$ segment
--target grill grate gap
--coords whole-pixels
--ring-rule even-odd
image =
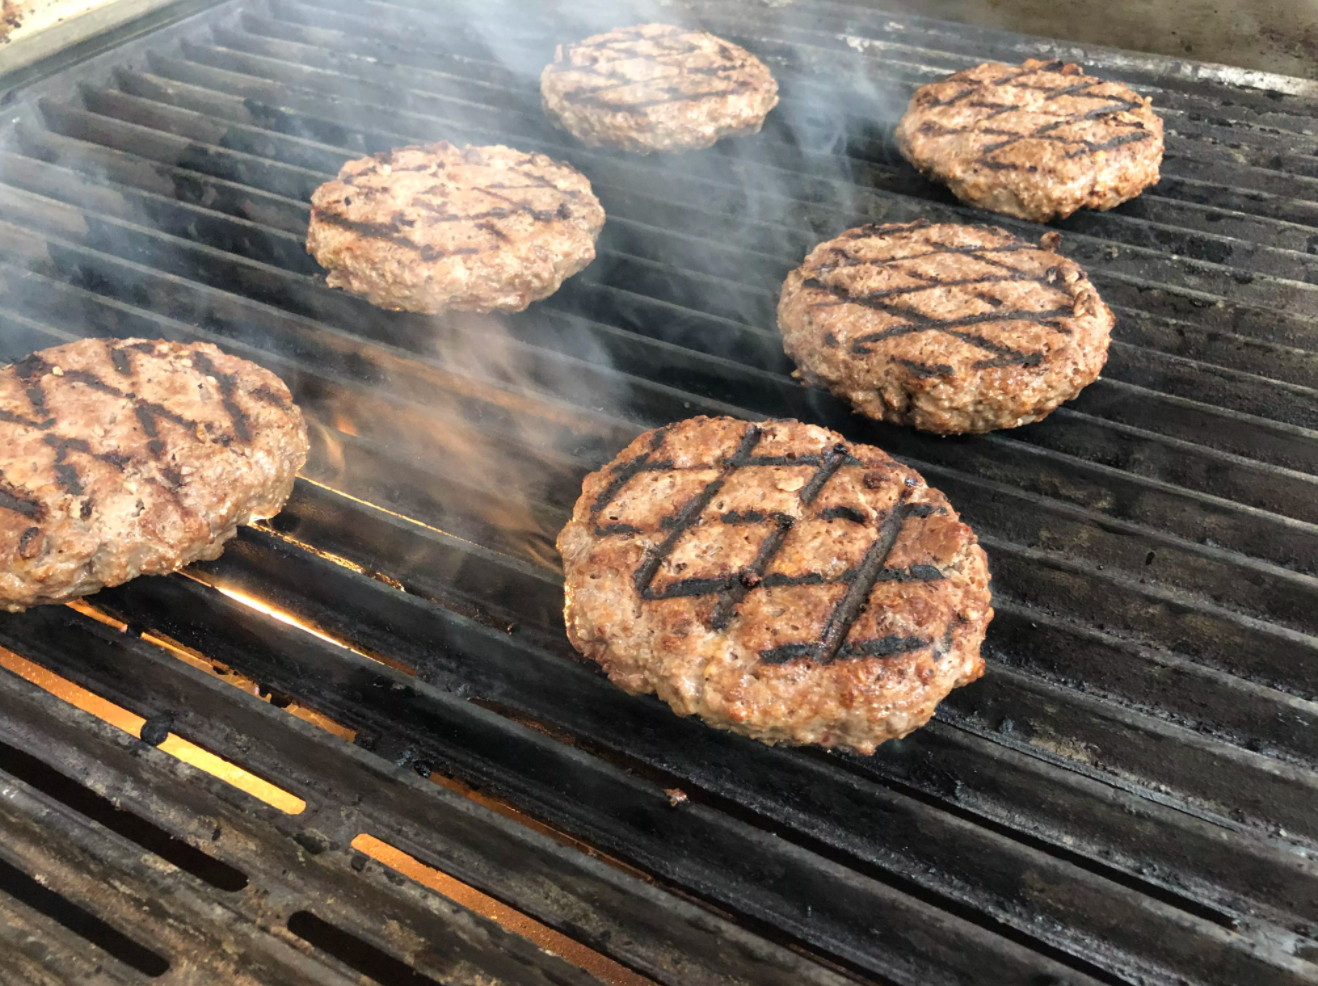
[[[348,966],[383,986],[444,986],[440,982],[425,975],[373,945],[320,918],[308,911],[297,911],[287,921],[288,930],[301,939],[331,955]]]
[[[573,939],[554,931],[505,902],[485,894],[463,883],[441,869],[431,866],[378,838],[362,832],[353,840],[350,846],[380,864],[494,921],[504,928],[530,940],[543,949],[561,957],[613,986],[657,986],[654,982],[639,973],[601,955]]]
[[[35,879],[4,860],[0,858],[0,891],[43,914],[125,964],[150,977],[157,978],[165,974],[172,967],[166,958],[135,941],[83,908],[44,886]]]
[[[238,892],[248,885],[248,877],[239,870],[170,835],[156,825],[99,795],[21,750],[0,742],[0,769],[209,884],[226,892]]]

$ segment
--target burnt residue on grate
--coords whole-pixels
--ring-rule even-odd
[[[1096,53],[1083,67],[1149,95],[1168,126],[1163,180],[1131,204],[1058,222],[1062,252],[1083,265],[1118,318],[1105,376],[1041,424],[985,436],[942,439],[857,419],[833,398],[795,383],[774,324],[779,284],[814,244],[864,222],[984,221],[900,162],[889,133],[917,86],[980,61],[1062,56],[1037,40],[821,1],[782,7],[696,0],[664,13],[741,43],[772,66],[783,96],[761,133],[696,154],[637,158],[582,148],[543,119],[536,78],[556,44],[655,16],[610,5],[460,4],[442,14],[420,0],[237,0],[108,52],[19,96],[0,136],[0,340],[5,360],[87,335],[207,340],[280,373],[309,418],[313,453],[288,509],[265,529],[246,530],[197,577],[139,580],[100,597],[134,634],[60,607],[0,618],[0,645],[148,720],[141,737],[119,736],[0,669],[3,864],[55,896],[0,892],[0,946],[71,981],[138,982],[161,967],[268,982],[579,980],[584,974],[380,866],[358,864],[350,842],[365,831],[660,983],[1318,983],[1315,794],[1318,632],[1318,101],[1297,81],[1250,89],[1223,71],[1145,56]],[[802,418],[888,450],[945,492],[990,552],[995,600],[986,678],[950,698],[931,725],[864,758],[758,746],[619,692],[567,646],[555,539],[588,473],[646,429],[699,413]],[[351,158],[436,139],[505,144],[566,160],[587,174],[609,215],[595,262],[552,297],[520,315],[426,317],[380,311],[325,285],[304,247],[310,192]],[[283,816],[148,744],[182,736],[308,801],[302,816]],[[417,777],[436,770],[631,868],[619,871]],[[203,672],[207,660],[261,685],[276,706]],[[284,710],[315,709],[343,728],[326,734]],[[1037,240],[1036,226],[992,216],[1011,233]],[[743,585],[686,586],[732,598]]]

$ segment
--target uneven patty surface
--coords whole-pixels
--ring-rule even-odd
[[[1150,101],[1121,84],[1086,76],[1077,65],[1028,59],[1020,67],[989,62],[918,89],[897,128],[895,137],[903,155],[930,178],[946,183],[960,199],[975,206],[1039,222],[1069,215],[1081,208],[1108,210],[1157,182],[1163,153],[1163,122],[1150,108]]]
[[[814,744],[871,753],[876,745],[922,726],[947,692],[982,675],[979,647],[992,614],[985,554],[942,494],[877,448],[849,444],[829,430],[792,421],[745,422],[737,419],[698,417],[642,434],[607,467],[587,477],[571,520],[558,537],[566,579],[566,624],[571,643],[629,693],[655,693],[676,711],[772,744]]]
[[[329,273],[327,284],[362,296],[380,307],[427,313],[447,311],[518,311],[554,293],[566,278],[586,267],[595,257],[594,245],[606,217],[586,178],[577,171],[542,154],[521,152],[501,145],[460,148],[443,141],[433,145],[401,148],[345,164],[337,179],[320,186],[313,194],[307,249]]]
[[[284,505],[308,450],[305,423],[285,384],[269,371],[205,343],[183,344],[165,341],[88,339],[36,353],[0,370],[0,608],[15,612],[36,604],[66,601],[145,574],[165,574],[199,559],[216,559],[238,525],[275,515]]]
[[[644,154],[656,151],[681,151],[709,147],[723,137],[758,133],[767,114],[778,102],[777,85],[768,68],[747,50],[712,35],[659,23],[618,29],[557,48],[554,61],[542,71],[541,86],[544,110],[552,123],[590,146],[610,147]]]
[[[785,348],[808,383],[821,384],[869,417],[945,434],[1009,428],[1040,420],[1097,378],[1105,362],[1114,318],[1078,265],[1054,252],[1059,234],[1046,233],[1040,245],[1024,242],[998,227],[918,223],[858,227],[816,247],[784,283],[777,314]]]

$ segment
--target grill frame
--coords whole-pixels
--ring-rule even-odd
[[[897,166],[880,133],[848,134],[851,158],[809,152],[800,171],[769,135],[768,164],[722,150],[683,172],[574,149],[611,209],[598,263],[513,327],[500,354],[528,378],[510,386],[490,361],[460,370],[424,342],[436,327],[407,316],[373,320],[370,344],[322,323],[349,324],[367,309],[313,285],[290,192],[305,199],[335,150],[279,128],[320,128],[310,96],[250,74],[247,95],[189,88],[173,75],[226,82],[200,35],[257,3],[230,2],[117,48],[27,90],[3,128],[30,151],[104,140],[134,144],[132,156],[101,154],[120,183],[97,188],[34,157],[0,184],[0,221],[28,223],[0,249],[0,279],[23,312],[0,315],[0,329],[43,337],[39,318],[206,336],[283,374],[314,415],[371,407],[422,428],[428,416],[511,459],[526,448],[513,411],[538,414],[534,471],[453,469],[461,495],[528,498],[531,529],[552,534],[577,480],[648,424],[696,413],[796,415],[875,442],[920,469],[981,533],[1001,586],[987,679],[950,697],[931,726],[869,759],[767,750],[677,719],[656,701],[627,698],[570,659],[556,621],[558,584],[516,535],[470,522],[424,491],[440,481],[432,467],[386,455],[370,436],[338,436],[347,474],[371,478],[392,469],[412,495],[399,509],[468,535],[467,543],[302,482],[284,521],[242,537],[196,577],[136,582],[92,600],[134,627],[155,630],[359,731],[354,750],[148,645],[65,609],[0,619],[1,644],[318,802],[295,820],[261,808],[3,673],[3,742],[50,762],[53,741],[84,748],[52,766],[95,787],[150,792],[152,822],[251,871],[253,854],[211,842],[190,814],[236,812],[298,879],[259,878],[283,893],[268,910],[248,912],[256,940],[329,983],[346,970],[279,924],[311,888],[369,879],[421,937],[490,935],[470,961],[496,975],[509,952],[543,975],[578,975],[455,907],[437,917],[434,894],[393,886],[345,847],[368,820],[405,850],[661,982],[842,982],[841,973],[881,982],[1244,981],[1265,968],[1287,982],[1314,982],[1312,876],[1313,694],[1302,664],[1314,648],[1314,519],[1313,353],[1314,233],[1270,214],[1313,217],[1317,171],[1292,139],[1318,111],[1308,85],[1156,57],[1082,49],[818,2],[806,14],[736,11],[758,29],[775,17],[811,42],[749,46],[817,69],[867,29],[903,78],[956,67],[966,53],[1062,53],[1161,92],[1178,121],[1214,97],[1235,101],[1242,147],[1215,151],[1226,174],[1259,179],[1250,214],[1224,214],[1155,192],[1121,214],[1062,222],[1065,246],[1119,309],[1114,371],[1038,430],[937,444],[894,428],[861,426],[833,401],[788,382],[769,307],[782,272],[814,242],[861,220],[976,217]],[[649,885],[408,775],[431,770],[458,777],[646,872]],[[114,838],[0,774],[88,855],[143,880]],[[779,222],[744,223],[713,244],[698,237],[739,194],[720,168],[743,180],[770,179]],[[241,607],[216,587],[256,596],[418,672],[382,667]],[[452,973],[446,962],[349,908],[319,915],[435,977]],[[404,829],[423,808],[431,818],[481,818],[460,851]],[[1215,173],[1177,138],[1171,188],[1192,199]],[[1294,355],[1280,382],[1235,366],[1247,344]],[[88,740],[130,751],[141,769],[90,770]],[[271,2],[274,12],[312,9],[332,26],[356,23],[336,2]],[[130,909],[83,884],[73,897],[115,925]],[[78,951],[58,927],[21,912],[62,955],[77,980]],[[187,911],[198,889],[181,875],[146,892]],[[1151,352],[1201,321],[1200,358]],[[259,90],[304,108],[258,126]],[[460,105],[436,94],[376,120],[431,120],[416,108]],[[351,797],[321,789],[349,765],[365,780]],[[443,338],[468,357],[480,327],[445,326]],[[734,27],[725,2],[695,4],[714,31]],[[249,297],[197,282],[212,262]],[[300,346],[298,360],[259,347],[276,330]],[[674,262],[693,243],[711,258],[699,273]],[[1205,145],[1232,128],[1209,122],[1189,129]],[[59,869],[35,847],[10,865]],[[883,31],[950,45],[942,51],[891,41]],[[1239,89],[1242,80],[1293,90],[1280,98]],[[579,888],[570,918],[548,888]],[[169,944],[220,961],[200,937]],[[402,806],[391,819],[360,808],[371,799]],[[514,103],[495,115],[513,127],[531,117]],[[228,167],[266,192],[204,174]],[[597,408],[563,399],[587,380]],[[663,788],[680,785],[693,802],[675,809]],[[183,811],[174,787],[206,792]],[[458,394],[444,409],[425,406],[439,391]],[[1308,208],[1276,197],[1311,189]],[[1260,167],[1271,155],[1304,175]],[[363,499],[394,503],[368,482]],[[859,53],[837,70],[857,79]],[[1212,288],[1243,301],[1217,307]],[[643,328],[670,317],[659,339]]]

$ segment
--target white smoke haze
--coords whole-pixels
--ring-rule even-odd
[[[131,257],[133,229],[165,229],[185,244],[213,246],[215,254],[178,252],[176,274],[244,295],[251,289],[203,274],[257,256],[244,275],[274,286],[264,303],[208,306],[206,290],[159,331],[208,339],[285,374],[309,416],[315,447],[309,478],[479,542],[550,570],[558,565],[552,545],[583,471],[597,467],[643,428],[694,413],[767,413],[660,369],[681,356],[674,343],[758,371],[788,374],[774,316],[779,281],[815,243],[862,222],[881,220],[891,200],[869,193],[869,166],[845,154],[857,118],[872,121],[876,141],[900,114],[910,93],[871,55],[861,56],[836,39],[805,48],[776,40],[799,35],[800,14],[789,5],[734,5],[718,2],[580,3],[555,7],[463,0],[442,9],[417,1],[388,20],[329,3],[323,47],[288,48],[309,65],[306,79],[283,67],[267,81],[223,74],[249,22],[236,13],[184,44],[171,40],[137,54],[130,74],[95,76],[90,90],[110,90],[113,98],[67,90],[51,101],[166,133],[175,126],[182,139],[105,147],[97,134],[52,135],[28,105],[22,168],[9,172],[0,154],[0,181],[69,202],[29,221],[107,257]],[[321,273],[299,256],[309,190],[351,158],[396,146],[444,139],[541,150],[586,172],[611,215],[595,263],[554,297],[519,315],[423,317],[383,312],[323,287]],[[760,55],[779,80],[780,98],[761,135],[724,141],[708,151],[644,157],[588,148],[550,126],[540,112],[538,78],[557,47],[612,28],[650,21],[709,30]],[[835,424],[837,402],[802,387],[796,405],[801,416]],[[149,324],[162,299],[149,291],[135,302],[112,284],[103,289]],[[69,318],[58,331],[103,334],[117,326],[105,306],[100,318]],[[305,340],[326,331],[333,360],[322,362]],[[74,275],[73,256],[44,264],[53,280]],[[56,228],[79,211],[88,217],[81,228]],[[656,342],[629,344],[619,325]],[[32,163],[43,157],[55,170],[42,177]],[[13,213],[11,198],[0,201],[1,219]],[[110,281],[123,266],[104,262]],[[257,5],[255,17],[279,16]]]

